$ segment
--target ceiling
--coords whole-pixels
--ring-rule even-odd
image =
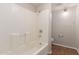
[[[31,5],[36,8],[39,7],[39,6],[45,4],[43,3],[28,3]]]
[[[43,9],[44,8],[48,8],[48,4],[50,3],[33,3],[29,4],[31,5],[37,10]]]
[[[37,11],[39,7],[43,7],[41,6],[45,7],[47,6],[43,6],[48,4],[46,3],[21,3],[17,5],[21,5],[23,7],[33,11]],[[52,6],[53,9],[54,7],[58,9],[59,7],[59,9],[62,8],[72,6],[77,4],[74,3],[50,3]]]
[[[51,3],[53,8],[54,5],[54,7],[65,6],[71,5],[75,5],[75,3]],[[26,6],[27,4],[36,8],[42,5],[47,4],[45,3],[22,3],[22,5]]]
[[[51,3],[52,5],[52,7],[66,7],[75,5],[75,3]],[[30,5],[31,5],[36,8],[37,8],[41,5],[47,4],[45,3],[30,3]]]
[[[64,6],[62,7],[66,6],[70,6],[71,5],[72,6],[77,4],[73,3],[52,3],[52,6],[59,7],[60,6]]]
[[[43,5],[47,3],[28,3],[31,5],[36,8],[42,5]],[[62,3],[52,3],[52,6],[57,6],[64,5]]]

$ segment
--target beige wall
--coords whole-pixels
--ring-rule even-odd
[[[75,22],[76,16],[75,18],[76,13],[74,12],[76,12],[76,8],[75,7],[70,7],[72,8],[68,8],[67,12],[69,13],[66,15],[62,14],[64,13],[63,10],[64,9],[57,10],[52,12],[52,21],[53,19],[52,24],[52,35],[55,40],[55,44],[56,43],[68,46],[72,47],[76,47],[76,42],[75,31],[76,33],[75,28]]]
[[[76,42],[78,51],[79,53],[79,3],[76,7],[76,40],[77,38]]]
[[[39,14],[38,19],[39,17],[39,22],[38,20],[39,24],[39,29],[42,29],[43,30],[42,37],[40,40],[45,43],[48,43],[48,47],[50,49],[48,49],[50,54],[51,50],[51,42],[50,44],[51,32],[50,34],[51,30],[51,4],[44,4],[40,6],[39,6],[38,10],[37,10]]]
[[[31,37],[27,36],[27,41],[32,39],[32,41],[36,39],[36,32],[37,34],[36,29],[37,29],[36,25],[37,21],[36,23],[37,17],[36,13],[35,13],[31,11],[16,4],[10,4],[2,3],[4,4],[0,4],[0,53],[1,51],[5,51],[9,50],[10,52],[11,47],[15,48],[14,47],[16,48],[17,45],[19,48],[20,45],[24,44],[26,44],[22,42],[26,41],[24,39],[18,40],[14,39],[16,40],[12,39],[14,40],[10,39],[13,38],[11,36],[13,33],[18,34],[16,33],[22,34],[26,33],[28,36],[30,33]],[[18,45],[19,43],[20,44],[19,47]]]

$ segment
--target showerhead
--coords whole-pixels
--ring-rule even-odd
[[[65,8],[64,11],[67,11],[67,8]]]

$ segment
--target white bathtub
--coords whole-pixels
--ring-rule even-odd
[[[48,45],[48,42],[44,41],[40,39],[39,40],[37,39],[38,40],[32,39],[31,38],[31,34],[27,34],[27,32],[25,36],[25,34],[17,34],[19,33],[15,34],[17,33],[14,33],[10,34],[10,41],[9,45],[10,45],[8,49],[8,51],[0,51],[0,55],[47,55],[48,54],[50,49]]]
[[[27,44],[25,48],[25,46],[22,46],[17,49],[11,51],[1,52],[0,53],[2,55],[47,55],[49,53],[49,49],[48,44],[44,44],[40,43],[42,44],[38,43],[39,44],[31,43],[33,44],[28,44],[28,47]]]
[[[47,55],[49,52],[49,48],[48,44],[45,44],[39,48],[35,53],[32,54],[36,55]]]

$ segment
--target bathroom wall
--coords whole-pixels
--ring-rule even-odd
[[[45,4],[38,5],[40,6],[37,8],[37,12],[38,18],[37,16],[38,20],[38,29],[39,33],[38,36],[40,39],[39,40],[43,43],[48,43],[50,36],[49,38],[50,34],[49,36],[49,29],[50,31],[49,27],[50,23],[49,25],[50,19],[50,4],[45,3]],[[42,33],[40,33],[40,30],[42,30]],[[41,38],[40,36],[41,34]]]
[[[38,32],[41,33],[39,35],[43,36],[39,38],[41,39],[38,39],[42,42],[48,43],[49,36],[48,32],[49,28],[49,10],[47,9],[48,10],[44,10],[39,13],[38,18],[38,22],[39,26],[38,24],[39,30],[39,31],[42,30],[42,33]]]
[[[76,7],[76,38],[77,50],[79,54],[79,4],[77,4]]]
[[[63,9],[55,10],[52,12],[52,21],[53,19],[52,24],[52,36],[55,40],[55,43],[60,44],[67,46],[73,47],[76,48],[76,37],[75,33],[76,35],[75,27],[75,23],[76,15],[75,17],[76,13],[75,10],[76,12],[76,7],[72,6],[74,7],[68,7],[66,12],[65,14]]]
[[[50,29],[51,25],[50,27],[51,23],[50,15],[51,13],[51,4],[42,4],[44,5],[40,5],[38,9],[38,25],[39,31],[42,30],[42,31],[43,32],[38,34],[42,36],[38,38],[41,38],[39,40],[40,42],[48,44],[48,48],[50,49],[48,49],[50,54],[51,50],[51,45],[50,40],[51,36],[50,32],[52,31],[50,31],[51,27]]]
[[[16,40],[12,41],[11,36],[11,35],[15,34],[13,35],[20,34],[26,34],[31,36],[27,36],[28,40],[31,40],[32,37],[32,40],[36,39],[35,35],[36,37],[36,31],[35,33],[36,29],[36,18],[37,16],[35,12],[31,11],[26,8],[19,6],[21,5],[14,4],[2,3],[4,4],[0,4],[0,51],[5,51],[10,50],[12,43],[13,41],[14,44],[13,44],[15,47],[19,45],[15,44],[15,42],[17,43],[21,43],[22,45],[23,41],[23,40],[14,41]]]

